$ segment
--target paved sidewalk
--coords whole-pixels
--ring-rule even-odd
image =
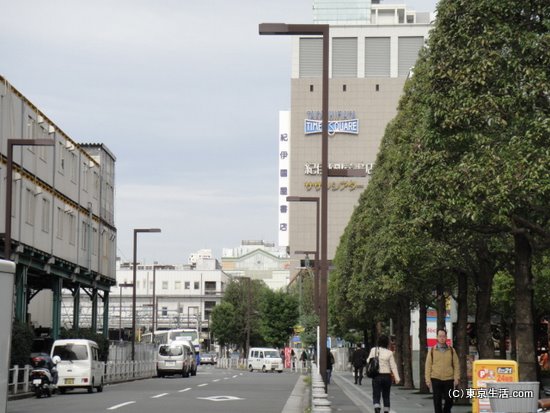
[[[332,403],[332,412],[339,412],[374,413],[372,398],[372,388],[371,379],[364,378],[361,386],[354,384],[353,372],[333,372],[331,384],[328,389],[328,398]],[[431,394],[419,394],[417,390],[406,390],[399,386],[392,386],[390,399],[391,401],[391,413],[433,413],[434,409]],[[471,406],[455,405],[452,410],[453,413],[471,413]]]

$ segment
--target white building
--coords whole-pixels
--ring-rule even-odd
[[[274,290],[278,290],[282,288],[286,288],[289,282],[290,269],[290,263],[286,247],[276,247],[273,243],[269,243],[259,240],[243,240],[240,246],[233,248],[224,248],[222,254],[222,267],[224,271],[234,277],[247,277],[264,281],[268,287]]]
[[[196,328],[199,321],[204,338],[208,337],[210,315],[213,308],[220,303],[231,276],[222,271],[217,259],[205,258],[199,260],[193,265],[138,264],[136,271],[136,329],[145,331],[183,327]],[[109,307],[109,320],[112,338],[117,338],[119,331],[124,331],[123,336],[127,338],[132,326],[133,270],[132,263],[126,263],[117,258],[116,285],[111,290],[111,299]],[[73,307],[69,296],[64,301],[63,323],[69,328],[72,320]],[[80,307],[81,325],[86,325],[91,313],[90,306],[83,303]],[[155,320],[153,326],[153,314],[155,314]]]

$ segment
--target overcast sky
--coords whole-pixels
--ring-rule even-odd
[[[75,141],[103,143],[116,155],[116,176],[115,213],[118,236],[117,254],[124,260],[132,260],[133,228],[160,227],[162,234],[139,234],[138,259],[144,262],[185,263],[189,254],[203,248],[212,249],[215,257],[221,258],[222,248],[239,246],[241,240],[253,239],[277,242],[278,216],[277,179],[278,111],[290,107],[290,38],[258,35],[258,24],[263,22],[312,23],[312,0],[201,0],[0,0],[0,73]],[[436,0],[409,0],[406,6],[417,11],[434,11]]]

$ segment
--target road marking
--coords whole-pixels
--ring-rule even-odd
[[[214,402],[223,401],[230,401],[239,400],[243,400],[245,399],[233,396],[227,396],[223,395],[221,396],[201,397],[196,398],[202,400],[216,401]]]
[[[159,398],[167,395],[170,393],[161,393],[163,394],[159,394],[151,397],[152,398]]]
[[[234,375],[234,376],[231,377],[234,378],[238,377],[238,375]]]
[[[214,379],[216,380],[212,380],[212,382],[217,382],[221,380],[219,379]]]
[[[177,391],[179,392],[182,393],[180,392],[185,392],[191,390],[191,388],[187,388]]]
[[[224,377],[224,380],[226,380],[230,379],[230,377]]]
[[[107,408],[107,410],[114,410],[124,406],[136,403],[136,401],[131,401],[123,403],[110,407],[111,408]]]
[[[209,384],[207,383],[202,383],[204,384],[200,384],[196,387],[201,387],[206,386]]]

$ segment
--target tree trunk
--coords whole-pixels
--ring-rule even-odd
[[[402,355],[403,374],[402,377],[404,389],[414,389],[414,383],[412,367],[412,350],[410,332],[411,319],[410,304],[409,299],[401,299],[401,316],[402,344]]]
[[[479,266],[479,270],[476,275],[476,285],[477,289],[476,298],[476,324],[477,346],[480,359],[494,359],[494,346],[491,327],[491,296],[494,273],[484,258],[478,256]]]
[[[403,380],[404,374],[403,365],[404,345],[403,330],[402,309],[398,309],[394,318],[395,320],[395,324],[394,328],[395,334],[395,349],[394,356],[397,367],[400,376]]]
[[[447,312],[446,309],[446,298],[442,286],[438,284],[437,289],[436,307],[437,313],[437,330],[444,329],[446,330],[446,325],[445,320]]]
[[[426,358],[428,353],[427,348],[427,308],[426,304],[421,303],[419,306],[419,342],[420,346],[419,355],[419,373],[420,393],[430,393],[429,389],[425,382],[425,366]]]
[[[515,248],[515,290],[516,296],[515,309],[516,329],[517,351],[517,359],[519,367],[520,381],[537,381],[537,362],[535,344],[534,313],[534,302],[533,279],[531,269],[532,250],[528,238],[523,234],[514,234]]]
[[[517,361],[517,348],[516,331],[516,327],[515,318],[513,318],[510,323],[510,358]]]
[[[501,317],[500,324],[501,333],[499,343],[500,353],[499,358],[505,360],[506,358],[506,344],[507,326],[506,319],[504,315],[502,313]]]
[[[464,273],[458,273],[457,311],[456,336],[456,341],[454,345],[458,355],[460,372],[460,379],[459,388],[464,390],[463,397],[459,400],[457,404],[469,404],[469,400],[466,396],[465,391],[468,387],[467,366],[467,358],[469,354],[469,338],[467,333],[468,313],[468,275]]]

